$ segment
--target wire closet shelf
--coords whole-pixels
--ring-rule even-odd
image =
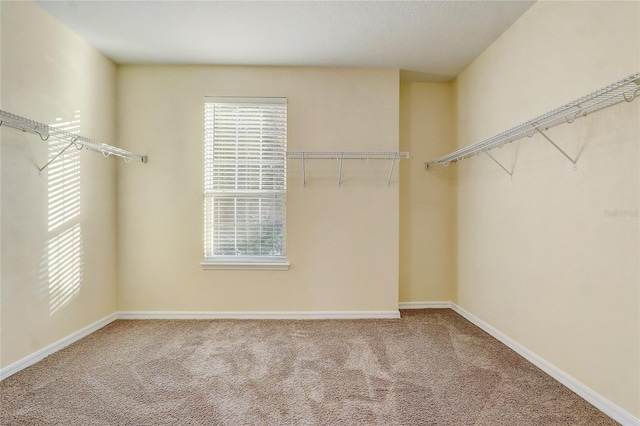
[[[640,72],[631,75],[619,81],[544,114],[494,136],[466,147],[434,160],[425,163],[425,169],[430,169],[439,165],[446,166],[453,162],[457,162],[467,158],[485,153],[493,159],[487,151],[515,141],[525,137],[532,138],[536,132],[542,135],[573,163],[575,168],[576,161],[570,157],[542,132],[550,128],[565,123],[573,123],[575,119],[624,101],[631,102],[640,94]]]
[[[286,154],[288,159],[298,159],[302,160],[303,186],[306,187],[306,169],[305,164],[307,160],[314,159],[326,159],[335,160],[339,163],[338,172],[338,188],[342,183],[342,164],[343,160],[391,160],[391,164],[388,176],[387,186],[390,186],[393,172],[396,162],[405,159],[409,159],[409,152],[379,152],[369,151],[357,152],[325,151],[321,152],[313,151],[290,151]]]
[[[100,142],[42,123],[1,110],[0,111],[0,126],[4,125],[38,135],[43,141],[47,141],[50,137],[70,143],[44,166],[38,169],[40,172],[44,169],[61,154],[73,145],[79,150],[84,148],[101,153],[106,157],[115,156],[122,158],[127,162],[134,160],[146,163],[148,157]]]

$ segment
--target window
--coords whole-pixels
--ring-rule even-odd
[[[202,264],[204,269],[288,269],[285,254],[286,170],[287,127],[287,98],[235,98],[206,97],[205,102],[205,119],[204,226],[204,240],[205,259]]]

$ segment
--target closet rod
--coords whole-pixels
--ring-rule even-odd
[[[125,162],[129,162],[134,159],[143,163],[147,163],[147,156],[138,154],[84,137],[64,130],[1,110],[0,111],[0,126],[5,125],[27,132],[39,135],[43,141],[47,141],[51,136],[57,139],[69,142],[69,145],[43,167],[38,169],[42,171],[65,150],[74,144],[78,149],[86,148],[101,153],[106,157],[113,155],[123,158]]]
[[[456,162],[490,150],[497,147],[502,147],[506,144],[525,137],[531,138],[536,133],[540,133],[550,142],[575,165],[575,160],[570,157],[563,151],[558,148],[543,132],[554,126],[566,123],[573,123],[576,118],[585,116],[590,113],[600,110],[624,101],[631,102],[640,94],[640,73],[635,73],[621,80],[549,112],[487,139],[476,143],[429,162],[425,162],[425,169],[429,169],[435,166],[442,165],[447,166],[452,162]]]

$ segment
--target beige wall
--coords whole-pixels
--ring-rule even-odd
[[[455,205],[455,171],[453,167],[426,172],[423,161],[435,158],[455,149],[452,85],[448,83],[402,83],[400,91],[400,150],[410,152],[411,161],[401,163],[400,208],[400,277],[399,300],[404,302],[449,301],[454,300],[455,280],[455,230],[456,226]]]
[[[458,304],[635,416],[640,416],[639,226],[637,216],[607,217],[606,210],[636,210],[639,206],[639,180],[640,100],[630,104],[624,103],[548,131],[548,135],[572,155],[580,155],[575,173],[569,162],[539,135],[494,151],[507,166],[516,161],[513,181],[486,156],[467,160],[458,165]],[[640,70],[640,2],[538,2],[456,80],[458,145],[465,146],[511,127]]]
[[[203,257],[203,96],[279,96],[288,98],[288,151],[398,151],[399,77],[397,70],[231,67],[167,67],[123,66],[119,69],[118,100],[119,140],[124,148],[148,154],[149,162],[143,167],[120,166],[118,185],[118,305],[121,310],[216,311],[398,311],[398,249],[399,241],[398,173],[396,168],[391,186],[387,188],[387,175],[391,161],[344,161],[342,187],[337,188],[338,166],[335,161],[309,161],[307,169],[307,187],[303,188],[300,161],[289,161],[287,208],[287,256],[291,264],[290,271],[235,271],[201,270]]]
[[[1,250],[1,355],[0,366],[4,367],[116,311],[115,206],[115,159],[104,159],[99,153],[85,152],[80,153],[80,216],[50,231],[53,207],[49,206],[49,185],[53,178],[47,170],[39,177],[35,164],[41,166],[47,162],[47,145],[38,136],[3,127],[1,147]],[[84,136],[115,144],[115,88],[116,66],[32,2],[2,2],[1,33],[2,43],[0,107],[4,110],[47,123],[56,123],[55,118],[73,119],[76,111],[80,111],[80,132]],[[82,279],[65,279],[64,263],[56,265],[56,259],[63,260],[67,248],[63,245],[54,248],[51,244],[70,231],[82,251],[71,268],[82,269]],[[62,282],[67,288],[55,287]],[[57,301],[65,301],[62,307]]]
[[[2,302],[1,304],[2,296],[2,263],[1,259],[3,258],[2,251],[2,209],[0,205],[0,333],[2,332],[3,323],[2,318]],[[2,32],[2,3],[0,0],[0,109],[2,106]],[[0,125],[0,200],[1,202],[2,186],[2,151],[1,146],[3,131],[2,127]],[[2,368],[2,362],[1,357],[3,344],[1,334],[0,334],[0,368]]]

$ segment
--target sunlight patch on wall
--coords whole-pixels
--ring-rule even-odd
[[[61,308],[67,305],[79,292],[83,274],[82,247],[80,224],[78,223],[48,241],[47,250],[47,277],[49,293],[49,308],[50,314],[53,314]]]
[[[80,215],[80,152],[73,147],[66,151],[49,166],[48,177],[48,231],[53,231]],[[80,128],[80,112],[77,110],[73,121],[64,122],[60,121],[50,126],[78,135]],[[49,143],[49,159],[53,158],[68,145],[67,141],[55,139]]]
[[[40,275],[41,288],[49,293],[49,313],[52,315],[71,302],[80,290],[83,274],[83,258],[82,237],[80,221],[80,151],[73,146],[66,150],[49,165],[47,176],[48,204],[47,226],[50,237],[46,244],[41,262]],[[80,111],[75,111],[74,119],[66,121],[59,117],[51,126],[77,135],[80,131]],[[68,142],[52,138],[48,145],[49,159],[51,160],[68,146]]]

